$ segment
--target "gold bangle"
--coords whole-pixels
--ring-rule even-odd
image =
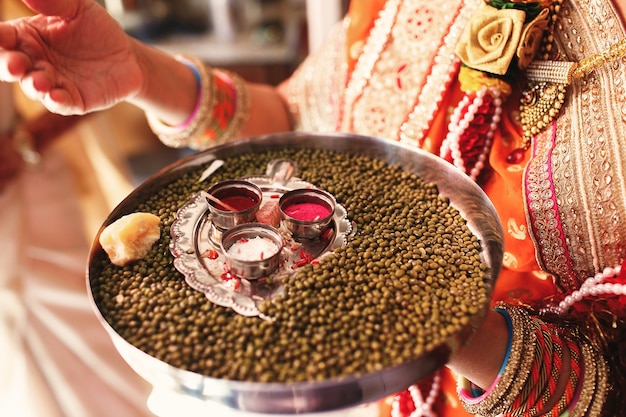
[[[238,75],[232,72],[220,69],[233,83],[235,91],[235,111],[229,125],[218,139],[219,143],[224,143],[236,139],[240,134],[243,127],[247,121],[249,116],[249,111],[250,105],[248,91],[245,81]]]
[[[539,329],[538,322],[530,317],[525,309],[519,307],[507,307],[511,315],[513,326],[523,326],[525,329],[525,337],[523,341],[523,353],[520,358],[517,371],[508,375],[506,371],[503,375],[503,380],[506,376],[510,381],[506,390],[500,397],[500,400],[491,408],[490,413],[495,415],[499,415],[511,409],[511,407],[517,396],[520,395],[524,385],[527,381],[531,371],[534,358],[536,354],[537,337],[536,333]]]
[[[609,387],[608,382],[609,367],[605,359],[596,353],[596,380],[595,385],[596,387],[591,405],[590,404],[588,415],[593,416],[600,415],[606,401]]]
[[[593,350],[589,343],[583,343],[581,347],[583,359],[584,367],[582,386],[577,402],[573,406],[570,416],[573,417],[596,416],[601,414],[602,408],[605,402],[608,389],[608,366],[605,360]]]
[[[527,378],[520,378],[522,384],[515,382],[519,372],[529,372],[535,352],[536,335],[531,327],[531,321],[527,312],[521,308],[499,303],[496,307],[506,311],[511,320],[512,337],[509,357],[499,381],[493,386],[491,390],[480,402],[470,403],[461,399],[463,406],[469,413],[485,416],[494,416],[500,414],[499,410],[505,410],[510,408],[515,397],[510,394],[512,387],[519,391]]]
[[[584,344],[581,346],[584,366],[582,385],[577,402],[572,409],[570,416],[575,417],[582,417],[587,415],[588,408],[591,404],[594,397],[594,393],[596,386],[597,365],[591,349],[588,345]]]
[[[214,86],[213,75],[210,67],[198,58],[187,55],[179,55],[174,57],[179,61],[184,63],[193,70],[198,80],[198,101],[189,119],[178,126],[171,126],[165,124],[153,114],[146,113],[146,117],[149,125],[152,130],[162,142],[168,146],[176,148],[189,146],[190,142],[197,136],[202,134],[206,128],[210,125],[212,117],[212,110],[215,104],[216,98],[214,92]]]

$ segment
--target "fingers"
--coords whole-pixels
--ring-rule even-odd
[[[32,66],[30,59],[22,53],[4,51],[0,50],[0,81],[13,82],[19,81],[27,72]]]
[[[42,71],[31,71],[26,75],[19,79],[20,86],[27,97],[33,100],[41,101],[44,97],[53,87],[53,82],[46,72]]]
[[[10,50],[15,48],[17,45],[17,32],[15,28],[12,24],[8,23],[0,22],[0,48],[6,49]]]
[[[64,116],[81,115],[85,114],[84,109],[72,105],[72,99],[70,95],[66,90],[60,89],[54,89],[45,95],[42,101],[43,105],[52,113],[58,114]]]
[[[20,81],[21,88],[26,96],[32,100],[41,102],[50,112],[67,116],[71,115],[84,114],[84,109],[74,106],[74,101],[69,93],[64,88],[55,88],[45,72],[39,71],[31,74]]]
[[[18,81],[32,66],[31,60],[24,54],[16,50],[18,43],[16,28],[12,24],[0,22],[0,81],[6,81],[11,82]]]
[[[32,100],[42,102],[46,108],[52,112],[65,115],[80,114],[83,109],[75,109],[70,107],[71,99],[69,95],[66,91],[54,87],[54,81],[51,75],[47,72],[43,70],[29,70],[32,66],[29,59],[21,53],[13,52],[9,61],[5,59],[7,52],[0,52],[0,81],[18,82],[24,94]]]
[[[71,101],[69,94],[63,90],[55,87],[55,81],[51,72],[41,69],[34,69],[30,60],[26,55],[19,52],[4,51],[0,51],[0,81],[13,82],[18,82],[23,92],[29,99],[42,102],[46,108],[55,113],[70,114],[74,114],[76,110],[68,108],[64,110],[64,106],[68,106]]]

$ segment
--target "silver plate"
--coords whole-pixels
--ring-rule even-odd
[[[219,244],[220,231],[212,225],[207,200],[201,193],[197,193],[177,212],[176,219],[172,224],[170,250],[175,258],[174,265],[184,276],[187,283],[193,288],[204,293],[209,300],[218,305],[232,309],[236,312],[245,316],[257,316],[268,320],[259,310],[259,304],[281,294],[283,280],[295,272],[302,259],[301,249],[315,260],[345,244],[346,237],[353,230],[344,207],[336,205],[329,234],[321,239],[295,241],[284,227],[279,228],[286,242],[281,254],[283,258],[280,269],[268,277],[272,285],[267,284],[269,280],[251,280],[241,279],[228,275],[222,250]],[[302,188],[315,188],[312,184],[295,177],[290,179],[285,183],[278,183],[266,176],[244,178],[260,187],[263,193],[263,205],[290,190]]]
[[[127,342],[107,323],[90,293],[94,309],[100,321],[110,334],[117,349],[131,367],[154,386],[175,391],[208,402],[213,401],[234,409],[252,413],[293,415],[337,410],[371,402],[400,391],[430,374],[445,364],[453,353],[461,347],[481,324],[489,308],[488,302],[474,315],[466,326],[423,355],[400,365],[367,374],[323,381],[296,383],[257,383],[218,379],[174,367],[149,355]],[[481,242],[481,253],[488,269],[485,278],[486,294],[491,295],[502,265],[503,249],[503,233],[499,218],[490,200],[480,187],[452,165],[429,153],[403,144],[365,136],[345,134],[322,134],[301,132],[277,134],[251,138],[215,147],[180,160],[160,171],[144,182],[116,207],[106,219],[94,240],[88,260],[90,267],[95,257],[102,249],[98,242],[100,232],[108,225],[123,215],[136,211],[139,204],[159,192],[163,185],[215,159],[282,149],[316,149],[351,153],[378,159],[420,176],[424,181],[436,184],[441,195],[445,196],[467,221],[468,226]],[[88,269],[87,278],[89,292],[91,288]]]

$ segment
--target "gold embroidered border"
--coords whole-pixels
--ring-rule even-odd
[[[626,231],[619,225],[626,221],[626,174],[626,142],[620,139],[626,136],[626,124],[617,109],[626,108],[626,90],[622,87],[626,79],[625,69],[626,59],[602,67],[584,78],[574,81],[570,87],[565,107],[558,121],[556,137],[550,149],[546,147],[549,134],[544,132],[535,146],[537,154],[527,167],[525,188],[533,186],[546,192],[550,187],[557,197],[551,199],[555,207],[548,207],[545,194],[535,194],[527,199],[527,208],[540,263],[549,271],[559,275],[562,287],[576,289],[584,279],[607,266],[620,264],[625,252],[621,242],[626,241]],[[558,54],[563,59],[576,61],[607,48],[625,36],[616,15],[609,4],[580,0],[575,5],[568,1],[564,2],[555,34]],[[559,238],[549,228],[558,224],[563,234]],[[571,264],[564,263],[567,252],[576,256],[567,257]],[[558,223],[548,223],[553,219],[558,219]],[[551,176],[543,177],[548,172]]]
[[[447,86],[458,69],[458,63],[453,52],[460,33],[465,26],[476,0],[468,0],[470,6],[462,13],[456,13],[454,6],[442,10],[431,2],[421,0],[403,1],[393,19],[394,4],[387,5],[380,21],[367,44],[373,45],[368,52],[377,55],[375,60],[371,55],[364,58],[362,67],[357,66],[351,85],[356,89],[347,96],[346,109],[353,108],[352,121],[345,120],[344,127],[356,132],[390,138],[420,145],[426,130],[432,120]],[[415,22],[420,19],[428,19],[429,32],[423,32]],[[458,2],[458,9],[462,7],[462,1]],[[416,136],[408,135],[414,133],[421,130]],[[449,34],[445,35],[451,27]]]
[[[528,222],[532,230],[531,236],[537,249],[537,259],[542,268],[559,275],[561,285],[569,286],[575,283],[569,267],[569,256],[563,235],[561,233],[561,223],[554,193],[551,172],[551,156],[554,146],[552,137],[555,127],[546,130],[535,138],[532,149],[533,155],[524,173],[524,193],[526,200],[526,207]]]

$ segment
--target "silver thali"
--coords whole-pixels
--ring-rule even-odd
[[[174,367],[149,355],[127,342],[109,325],[94,301],[92,305],[102,324],[107,330],[121,355],[135,371],[156,387],[182,393],[207,402],[215,402],[233,409],[252,413],[293,415],[338,410],[374,401],[402,390],[430,374],[445,364],[453,352],[457,351],[481,324],[488,310],[488,304],[471,318],[469,324],[439,345],[423,355],[401,365],[368,374],[323,381],[298,383],[257,383],[217,379]],[[250,138],[219,146],[182,159],[156,173],[135,190],[115,208],[103,224],[101,230],[121,216],[135,211],[140,202],[157,193],[163,185],[191,170],[215,160],[243,154],[288,148],[301,149],[309,148],[360,154],[399,166],[420,176],[424,181],[436,184],[441,195],[445,196],[467,221],[468,226],[480,241],[483,260],[487,266],[486,289],[490,295],[502,265],[503,247],[503,231],[496,212],[487,196],[472,180],[448,163],[428,153],[403,144],[365,136],[342,134],[285,133]],[[98,242],[99,233],[94,240],[88,261],[90,266],[96,253],[102,250]],[[89,266],[87,273],[88,288],[91,292]]]
[[[336,204],[329,232],[319,239],[295,240],[283,226],[278,229],[287,241],[281,252],[282,260],[280,268],[268,277],[271,281],[271,285],[267,285],[267,280],[249,280],[232,277],[228,272],[219,241],[220,231],[212,224],[207,201],[202,191],[192,197],[178,212],[171,229],[172,239],[170,245],[170,250],[175,258],[174,263],[176,269],[184,275],[187,283],[193,288],[204,293],[211,302],[224,307],[231,308],[238,313],[247,316],[257,316],[265,318],[259,309],[260,303],[280,295],[282,287],[281,282],[299,267],[328,253],[345,244],[346,237],[352,230],[346,211],[342,206]],[[276,181],[268,175],[242,178],[260,187],[262,192],[264,204],[270,204],[287,191],[296,189],[313,188],[315,186],[294,176],[286,181]],[[303,255],[312,257],[310,260],[303,259]]]

